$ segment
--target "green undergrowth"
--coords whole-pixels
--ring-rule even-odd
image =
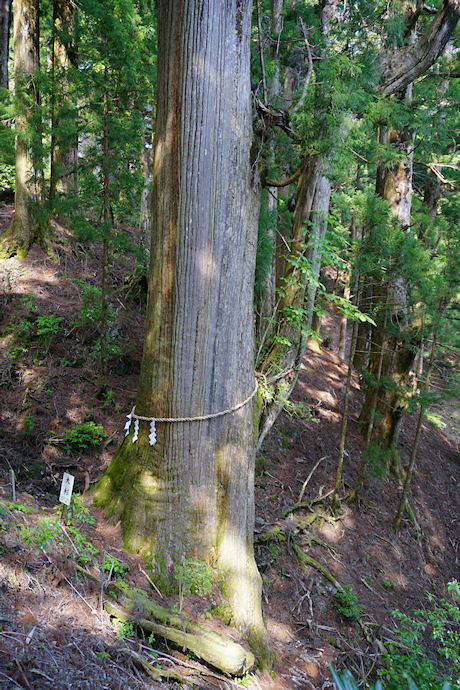
[[[38,554],[42,551],[47,551],[70,542],[76,556],[76,561],[83,564],[93,561],[98,551],[87,537],[82,529],[85,524],[94,524],[94,519],[87,508],[82,505],[80,496],[73,495],[70,506],[61,505],[55,508],[54,515],[36,515],[37,510],[26,505],[12,502],[5,503],[3,508],[5,515],[14,515],[13,511],[19,511],[27,515],[33,514],[35,518],[32,523],[13,522],[9,524],[17,533],[21,541],[26,544],[35,547],[35,553]]]
[[[449,599],[436,597],[431,594],[427,595],[427,608],[416,609],[408,615],[396,610],[392,613],[397,623],[394,643],[388,640],[385,644],[386,656],[384,660],[388,663],[379,675],[389,683],[396,683],[405,671],[409,674],[420,690],[441,687],[442,683],[450,681],[452,689],[460,689],[460,586],[457,580],[447,584]],[[432,659],[426,652],[425,641],[429,638],[436,651],[436,658]]]
[[[442,690],[460,689],[460,586],[457,580],[447,584],[448,598],[438,598],[431,594],[427,595],[427,608],[414,610],[408,615],[396,610],[392,612],[397,625],[393,635],[393,640],[384,641],[384,651],[381,657],[381,667],[377,674],[379,678],[371,690]],[[358,620],[363,608],[359,603],[352,586],[337,591],[335,605],[345,617]],[[340,676],[332,669],[333,677],[337,690],[357,690],[358,686],[350,671],[345,670]],[[428,653],[428,640],[432,649],[433,653]]]
[[[369,690],[420,690],[420,687],[415,684],[410,676],[406,672],[402,672],[400,679],[395,683],[384,686],[381,681],[377,681],[375,685],[369,686]],[[331,670],[336,690],[358,690],[358,686],[352,674],[347,670],[343,671],[340,677],[331,666]],[[429,686],[430,688],[442,690],[451,690],[452,686],[448,681],[442,684]]]
[[[356,620],[359,620],[364,608],[364,606],[359,603],[356,591],[353,585],[343,587],[336,592],[334,601],[334,605],[337,609],[344,617]]]
[[[90,446],[95,446],[100,444],[106,435],[104,432],[102,425],[97,425],[92,420],[81,424],[77,424],[73,429],[66,431],[64,438],[66,446],[71,449],[84,450]]]

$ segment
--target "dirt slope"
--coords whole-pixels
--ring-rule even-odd
[[[2,384],[0,410],[0,688],[48,689],[191,687],[187,684],[152,680],[130,655],[129,650],[149,655],[144,643],[123,637],[99,605],[100,586],[76,571],[75,554],[89,543],[98,550],[91,568],[96,575],[106,553],[120,561],[119,571],[129,585],[150,589],[142,561],[124,551],[118,527],[108,524],[97,511],[91,511],[96,522],[79,526],[86,543],[76,543],[73,531],[49,544],[46,552],[35,542],[40,520],[54,515],[63,470],[75,475],[75,491],[81,492],[101,476],[122,439],[125,416],[133,405],[141,354],[143,315],[138,302],[128,297],[124,288],[125,276],[133,267],[129,258],[117,257],[111,268],[113,320],[111,327],[112,343],[120,349],[110,360],[109,398],[97,401],[97,355],[91,354],[98,336],[76,325],[84,287],[76,279],[98,287],[100,278],[100,249],[80,246],[58,225],[57,264],[53,264],[36,246],[23,262],[12,258],[0,265],[0,380]],[[258,672],[246,685],[269,690],[333,687],[328,664],[350,668],[358,679],[378,662],[376,644],[367,641],[357,622],[342,615],[334,605],[335,588],[316,568],[300,564],[297,547],[324,566],[341,586],[354,585],[366,630],[381,638],[392,637],[392,609],[408,612],[426,604],[426,592],[445,594],[445,583],[459,577],[460,505],[459,416],[454,404],[444,411],[444,431],[425,422],[413,482],[411,501],[420,529],[405,518],[398,538],[390,530],[401,490],[394,478],[367,478],[359,503],[342,502],[343,514],[331,518],[329,496],[335,480],[346,366],[336,355],[337,321],[331,315],[322,328],[333,348],[307,354],[292,401],[309,405],[312,414],[305,420],[284,412],[267,439],[257,461],[256,554],[264,582],[264,604],[275,653],[275,675]],[[158,662],[163,669],[174,667],[197,687],[235,687],[234,682],[208,670],[179,650],[167,649],[158,641],[152,643],[163,656]],[[358,374],[354,374],[349,428],[344,469],[343,499],[355,481],[363,447],[355,421],[362,402]],[[104,427],[104,440],[94,447],[65,450],[65,433],[76,425],[89,421]],[[59,316],[59,332],[48,340],[37,337],[37,315]],[[415,415],[406,415],[401,436],[401,458],[407,462],[415,427]],[[192,597],[186,608],[190,614],[205,621],[212,601]],[[308,475],[322,457],[303,493],[304,508],[293,511]],[[11,469],[15,472],[18,508],[12,505]],[[35,294],[32,316],[23,298]],[[278,528],[278,540],[263,541],[272,529]],[[0,224],[8,223],[8,209],[2,208]],[[161,602],[177,606],[177,597]]]

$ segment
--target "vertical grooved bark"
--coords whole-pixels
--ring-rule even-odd
[[[12,0],[0,0],[0,87],[7,89],[9,84],[8,71],[9,45],[11,14],[11,8]]]
[[[155,417],[195,417],[228,410],[248,397],[254,386],[253,284],[257,231],[257,196],[249,163],[251,140],[249,61],[250,7],[235,0],[219,3],[213,0],[180,2],[170,0],[158,4],[158,101],[152,197],[152,249],[144,351],[135,413]],[[229,599],[237,625],[249,626],[251,640],[262,648],[265,633],[261,615],[260,578],[255,564],[252,545],[254,514],[253,479],[256,428],[260,411],[254,399],[245,406],[222,417],[202,421],[157,423],[157,443],[153,448],[148,445],[148,425],[142,421],[137,443],[129,435],[96,489],[96,500],[111,512],[120,514],[126,545],[147,555],[160,580],[173,579],[174,567],[185,556],[217,561],[222,589]]]

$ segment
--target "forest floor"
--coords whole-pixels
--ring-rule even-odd
[[[80,244],[61,226],[56,224],[56,263],[51,262],[36,245],[25,260],[9,259],[0,265],[0,688],[71,689],[199,687],[228,688],[241,685],[207,668],[191,655],[161,642],[135,639],[132,626],[121,626],[99,607],[100,584],[76,571],[77,552],[92,556],[85,567],[99,576],[104,558],[117,559],[111,577],[120,576],[128,585],[151,590],[149,596],[170,608],[178,605],[178,597],[160,598],[151,587],[142,561],[123,549],[120,530],[91,508],[94,524],[82,523],[77,529],[56,527],[58,500],[63,471],[75,476],[74,492],[81,493],[100,478],[123,439],[123,427],[135,396],[140,363],[144,316],[138,301],[127,294],[125,277],[133,270],[133,258],[117,256],[109,269],[112,310],[111,344],[117,348],[109,362],[108,397],[97,400],[98,360],[93,351],[98,339],[91,302],[82,310],[83,285],[100,286],[101,249]],[[457,399],[436,407],[435,424],[424,422],[410,498],[419,528],[405,516],[398,537],[391,528],[402,488],[392,476],[367,476],[359,501],[350,503],[345,500],[355,482],[363,448],[356,421],[362,400],[358,373],[353,373],[351,405],[345,455],[342,512],[332,518],[329,505],[335,480],[347,364],[337,357],[338,321],[332,312],[323,319],[322,334],[329,347],[307,352],[292,401],[309,406],[309,416],[298,419],[299,406],[281,414],[257,458],[256,499],[256,556],[263,579],[264,609],[275,655],[274,674],[259,671],[243,680],[244,685],[264,690],[325,689],[334,687],[329,666],[349,668],[360,682],[381,664],[378,642],[394,637],[395,621],[391,611],[409,612],[428,606],[427,593],[448,598],[445,584],[460,576],[460,417]],[[358,600],[353,605],[363,625],[337,610],[335,588],[316,568],[299,563],[297,547],[325,567],[343,587],[352,586]],[[102,425],[105,436],[97,445],[79,449],[66,444],[66,432],[85,421]],[[132,651],[182,674],[184,682],[154,681],[134,659]],[[408,462],[417,416],[415,412],[404,417],[399,448],[403,465]],[[183,610],[209,624],[209,599],[190,596]],[[0,231],[9,223],[12,208],[0,206]],[[434,385],[443,386],[450,371],[438,367]],[[262,534],[279,527],[279,540],[261,541]],[[294,511],[303,487],[304,508]],[[436,655],[426,638],[427,659]],[[16,500],[13,504],[11,469],[14,473]],[[321,458],[307,485],[303,485]],[[362,627],[372,634],[367,641]],[[235,640],[239,631],[229,630]]]

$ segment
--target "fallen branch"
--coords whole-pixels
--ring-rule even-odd
[[[129,590],[114,582],[107,585],[107,592],[116,598],[121,606],[109,600],[104,600],[104,608],[107,612],[120,620],[132,622],[151,633],[156,634],[175,643],[180,647],[188,649],[201,659],[226,674],[237,676],[245,674],[255,666],[255,656],[238,644],[226,639],[220,634],[190,621],[183,615],[174,614],[170,611],[149,599],[146,592],[142,590]],[[100,585],[100,579],[82,566],[75,564],[76,570]]]
[[[322,461],[328,458],[328,456],[323,456],[323,457],[319,459],[309,474],[307,478],[303,484],[297,503],[297,505],[301,503],[305,490],[316,469]]]
[[[115,649],[115,651],[125,654],[134,660],[135,663],[139,666],[155,681],[160,681],[164,679],[178,681],[176,682],[184,683],[184,677],[176,671],[166,670],[152,666],[147,660],[133,650],[125,647]]]

